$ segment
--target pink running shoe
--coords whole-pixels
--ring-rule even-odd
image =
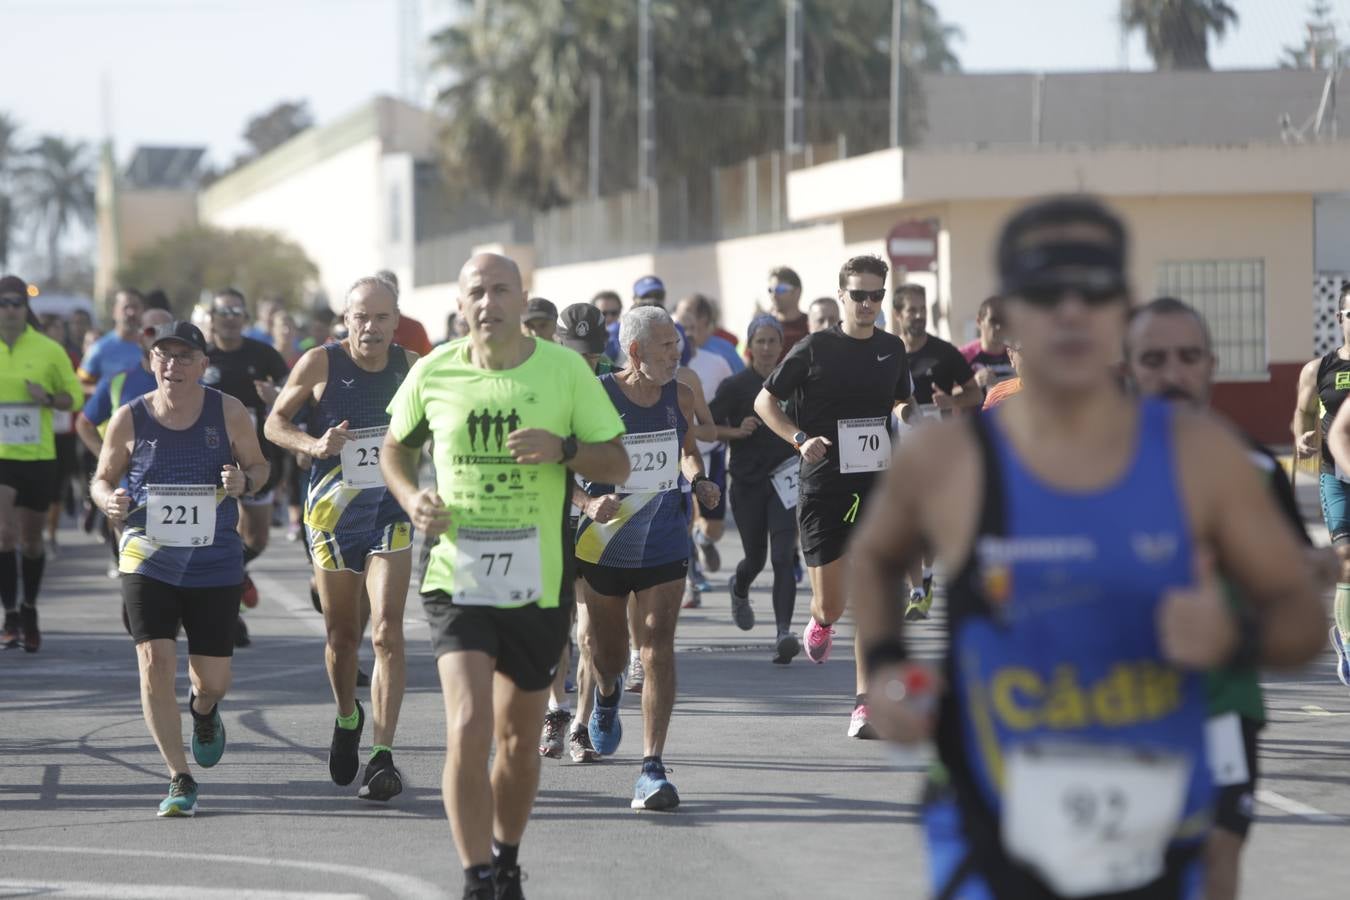
[[[878,736],[874,729],[870,724],[868,709],[865,704],[858,706],[853,710],[847,735],[851,738],[867,740],[875,740]]]
[[[829,658],[834,632],[833,626],[820,625],[812,616],[803,632],[803,645],[807,658],[818,664],[822,664]]]

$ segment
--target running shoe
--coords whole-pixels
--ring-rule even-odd
[[[38,616],[36,607],[25,604],[20,604],[19,612],[23,635],[22,640],[22,647],[25,652],[34,653],[40,649],[41,637],[38,625]]]
[[[569,753],[574,763],[589,763],[598,761],[600,756],[591,743],[588,729],[584,727],[576,727],[569,732],[567,740]]]
[[[194,759],[202,768],[210,768],[217,764],[223,754],[226,744],[226,731],[219,713],[218,703],[207,716],[200,715],[191,707],[196,696],[190,691],[189,700],[189,709],[193,722],[191,747]]]
[[[241,598],[242,604],[247,608],[251,609],[257,607],[259,596],[256,586],[249,575],[245,573]]]
[[[251,643],[248,629],[241,615],[237,617],[234,638],[234,644],[236,648],[248,647]]]
[[[197,810],[197,801],[198,785],[190,774],[180,773],[172,778],[168,795],[159,805],[157,816],[162,817],[193,817]]]
[[[811,617],[804,631],[802,640],[807,658],[818,664],[822,664],[828,660],[831,651],[834,632],[833,626],[823,626]]]
[[[919,621],[928,619],[932,601],[931,595],[915,589],[911,594],[905,615],[905,621]]]
[[[542,758],[560,759],[563,754],[565,736],[572,718],[570,711],[565,709],[555,709],[547,712],[545,718],[539,746],[539,752]]]
[[[87,498],[84,502],[85,512],[81,524],[82,531],[87,534],[92,534],[99,514],[97,507],[90,501]]]
[[[332,739],[330,745],[329,762],[330,776],[334,783],[343,786],[349,785],[355,778],[360,768],[359,757],[360,742],[366,718],[361,704],[356,700],[358,719],[357,727],[353,729],[344,729],[335,721]]]
[[[111,580],[116,580],[120,578],[120,571],[117,565],[109,565],[105,572],[106,577]]]
[[[495,900],[498,896],[494,880],[473,885],[466,884],[462,896],[463,900]]]
[[[629,666],[624,676],[624,689],[628,692],[641,694],[645,680],[645,671],[639,653],[630,654],[630,661]]]
[[[363,782],[358,792],[358,798],[373,801],[386,802],[403,791],[403,783],[401,773],[394,765],[391,751],[381,750],[372,757],[366,765]]]
[[[789,630],[779,631],[775,647],[776,653],[772,661],[779,665],[786,665],[801,652],[801,645],[796,636]]]
[[[866,740],[874,740],[878,738],[876,731],[870,724],[867,706],[863,704],[854,708],[847,734],[851,738]]]
[[[1342,684],[1350,688],[1350,649],[1344,642],[1337,626],[1333,625],[1329,636],[1331,645],[1337,656],[1337,675]]]
[[[597,685],[595,689],[595,698],[593,710],[588,725],[589,737],[594,750],[601,756],[612,756],[619,748],[622,738],[622,726],[619,714],[619,697],[615,698],[614,706],[605,706],[600,703],[601,696]]]
[[[930,574],[922,577],[922,588],[925,600],[930,607],[933,600],[933,594],[934,576]]]
[[[315,580],[311,578],[309,584],[309,592],[312,605],[315,611],[321,615],[323,614],[322,604]]]
[[[696,585],[692,579],[687,579],[685,586],[682,603],[682,609],[695,609],[701,607],[701,594]]]
[[[293,524],[288,527],[286,538],[287,541],[293,543],[297,542],[301,536],[301,526],[297,524]]]
[[[735,577],[729,580],[729,589],[731,596],[731,604],[733,620],[739,629],[743,631],[750,631],[755,625],[755,616],[748,594],[739,596],[735,590]]]
[[[0,645],[5,649],[10,649],[18,647],[22,636],[18,611],[5,611],[3,629],[0,633]]]
[[[523,873],[519,866],[502,866],[494,863],[495,889],[495,900],[525,900],[522,888]]]
[[[694,542],[702,569],[708,572],[715,572],[719,571],[721,564],[720,554],[715,543],[705,537],[701,539],[697,536]]]
[[[645,762],[635,785],[633,800],[630,805],[632,809],[639,810],[665,811],[675,809],[679,804],[679,796],[675,787],[666,777],[666,769],[660,762]]]

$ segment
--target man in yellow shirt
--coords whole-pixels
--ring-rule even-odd
[[[47,509],[56,495],[58,476],[51,410],[69,410],[83,390],[65,349],[30,324],[28,284],[16,275],[0,277],[0,597],[5,613],[0,645],[7,649],[22,645],[27,652],[36,652],[40,645],[36,605],[45,560],[42,531]],[[22,607],[17,604],[20,568],[24,587]],[[16,543],[21,549],[21,563],[15,556]]]

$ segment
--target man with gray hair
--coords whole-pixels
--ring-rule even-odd
[[[675,379],[680,360],[678,333],[668,313],[656,305],[630,309],[620,320],[619,338],[628,360],[626,368],[598,379],[626,426],[623,443],[633,470],[624,483],[583,480],[584,492],[599,501],[588,503],[579,522],[575,551],[590,623],[582,639],[589,652],[597,682],[589,732],[594,749],[604,757],[617,752],[622,736],[619,708],[622,676],[629,659],[628,596],[636,595],[636,642],[646,677],[641,699],[644,723],[644,759],[631,804],[634,809],[669,810],[679,805],[679,794],[667,778],[662,756],[675,697],[674,637],[689,561],[684,478],[706,510],[718,505],[720,490],[705,474],[692,431],[695,401],[692,389]]]
[[[369,594],[376,662],[370,691],[374,720],[372,750],[357,797],[382,802],[402,792],[401,775],[393,763],[392,746],[406,683],[403,617],[411,570],[412,528],[408,517],[385,487],[378,460],[390,419],[386,408],[419,355],[392,340],[399,318],[396,290],[386,280],[371,276],[357,280],[345,296],[343,316],[348,335],[341,341],[310,349],[299,359],[266,424],[267,437],[285,450],[312,458],[303,519],[327,633],[325,660],[338,711],[329,750],[329,775],[336,784],[346,786],[356,778],[365,714],[356,696],[363,591]],[[303,411],[307,412],[304,429],[293,421]]]

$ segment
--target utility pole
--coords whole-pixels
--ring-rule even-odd
[[[590,76],[588,186],[588,194],[591,199],[597,199],[600,195],[600,152],[602,109],[602,83],[598,73],[592,72]]]
[[[903,19],[905,0],[892,0],[892,14],[890,52],[890,147],[900,147],[903,142],[903,79],[904,71],[902,53]]]
[[[651,79],[652,69],[650,33],[650,0],[639,0],[638,124],[638,185],[640,189],[653,186],[655,180],[654,165],[654,110]]]
[[[805,146],[804,95],[804,39],[803,0],[787,0],[785,71],[785,121],[784,152],[790,169]]]

